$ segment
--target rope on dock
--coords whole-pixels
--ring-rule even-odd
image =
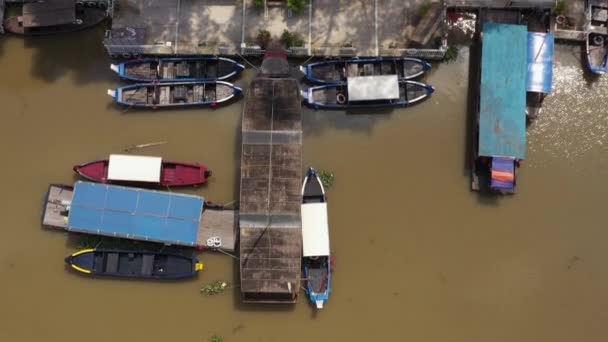
[[[304,62],[300,64],[300,66],[304,65],[308,62],[313,58],[314,58],[314,56],[310,56],[309,58],[304,61]]]
[[[215,250],[221,253],[229,256],[237,260],[240,260],[240,258],[230,253],[224,251],[220,249]]]
[[[252,67],[257,70],[259,70],[259,68],[250,62],[242,55],[238,53],[237,52],[237,56],[238,56],[242,59],[248,64]]]

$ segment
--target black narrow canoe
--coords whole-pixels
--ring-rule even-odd
[[[336,60],[324,61],[308,64],[300,67],[300,69],[308,80],[312,82],[325,84],[332,83],[341,83],[346,82],[348,77],[389,75],[396,75],[402,80],[412,80],[422,75],[426,72],[431,69],[431,65],[425,61],[415,58],[389,57],[379,57],[375,58],[358,58],[343,60]]]
[[[65,262],[75,270],[84,274],[100,276],[107,276],[128,278],[149,279],[165,279],[170,280],[190,278],[196,276],[198,271],[203,270],[203,264],[198,262],[197,258],[174,254],[155,252],[112,249],[86,249],[77,252],[65,258]]]

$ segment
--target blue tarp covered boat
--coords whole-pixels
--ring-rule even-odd
[[[431,68],[430,64],[422,60],[414,58],[390,57],[379,57],[375,58],[362,58],[343,60],[335,60],[318,62],[305,65],[299,68],[305,75],[308,80],[318,83],[344,83],[349,77],[368,76],[391,75],[397,75],[399,79],[406,80],[410,80],[418,77],[422,75]]]
[[[212,56],[205,56],[201,57],[150,58],[129,61],[118,64],[112,64],[111,69],[116,72],[123,79],[136,82],[171,82],[225,80],[238,74],[244,69],[244,65],[228,58]]]
[[[492,162],[496,158],[504,158],[516,168],[520,160],[525,159],[526,149],[526,116],[525,118],[528,61],[527,57],[528,37],[526,26],[518,25],[492,24],[485,24],[483,28],[482,56],[478,131],[473,172],[473,189],[477,190],[484,185],[479,184],[480,179],[478,173],[484,170],[486,183],[491,189],[502,192],[513,192],[501,187],[493,187],[489,177],[492,173],[494,167],[500,168],[494,171],[502,172],[503,162]],[[516,181],[513,176],[513,190]]]
[[[79,181],[75,184],[73,196],[69,210],[67,230],[76,232],[146,241],[150,241],[181,246],[196,246],[204,200],[200,197],[189,195],[102,184],[83,182]]]
[[[528,69],[526,85],[527,95],[527,106],[526,111],[528,118],[533,119],[537,118],[541,111],[542,103],[547,95],[551,93],[552,89],[554,48],[554,38],[553,33],[528,32]]]

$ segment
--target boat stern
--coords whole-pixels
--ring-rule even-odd
[[[195,272],[197,272],[202,271],[204,267],[203,263],[197,262],[195,265]]]
[[[239,87],[235,85],[233,85],[234,91],[234,96],[238,96],[242,94],[242,88]]]
[[[67,264],[73,269],[81,273],[88,274],[92,273],[91,269],[92,269],[94,261],[94,255],[95,249],[85,249],[76,252],[72,254],[64,259]]]
[[[111,70],[119,74],[120,74],[120,65],[115,64],[111,64],[110,67]]]
[[[324,301],[322,300],[318,300],[314,303],[316,303],[316,308],[318,309],[322,309],[324,304]]]
[[[308,72],[309,66],[307,65],[301,65],[300,67],[299,65],[299,69],[304,75],[308,76]]]

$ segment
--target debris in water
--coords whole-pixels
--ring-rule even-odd
[[[130,152],[136,149],[139,149],[153,146],[162,145],[168,143],[165,141],[161,141],[159,142],[151,142],[153,143],[140,144],[132,145],[128,147],[123,150],[125,152]]]
[[[203,286],[200,290],[200,292],[207,295],[213,295],[221,293],[229,286],[226,282],[219,281],[215,281]]]
[[[335,180],[335,176],[332,172],[324,170],[319,170],[318,173],[320,179],[323,185],[326,189],[330,188],[333,184]]]
[[[223,338],[221,336],[217,335],[214,335],[212,336],[210,341],[213,342],[223,342]]]

